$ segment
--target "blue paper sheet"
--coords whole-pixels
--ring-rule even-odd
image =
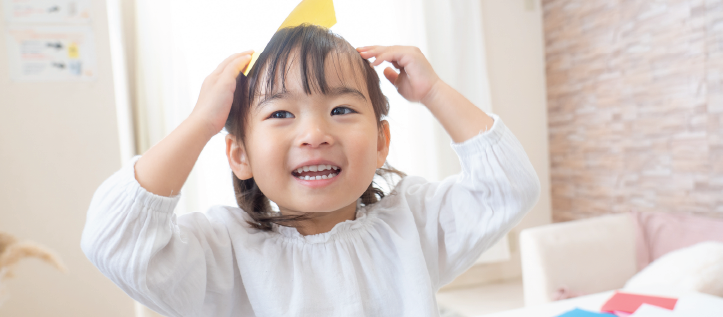
[[[601,313],[588,311],[577,308],[575,308],[575,309],[562,314],[557,316],[558,317],[609,317],[613,317],[616,315],[605,313]]]

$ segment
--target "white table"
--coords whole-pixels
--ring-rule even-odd
[[[483,317],[525,317],[529,316],[540,317],[554,317],[573,309],[578,308],[595,312],[599,312],[602,305],[616,292],[613,290],[549,303],[542,305],[528,307],[485,315]],[[671,297],[680,299],[674,311],[678,311],[681,307],[692,316],[706,317],[711,316],[718,317],[723,316],[723,298],[695,292],[683,292],[671,289],[658,288],[654,289],[649,289],[633,291],[620,290],[618,291],[655,296]]]
[[[563,300],[557,301],[541,305],[526,307],[518,309],[484,315],[484,317],[525,317],[529,316],[542,317],[551,317],[556,316],[576,308],[597,312],[599,312],[603,304],[613,295],[615,291],[608,291],[604,292]]]

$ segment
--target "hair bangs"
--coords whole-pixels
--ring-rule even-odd
[[[333,67],[333,72],[342,84],[347,77],[343,76],[344,65],[352,67],[354,84],[360,88],[366,90],[366,82],[360,78],[365,77],[364,66],[365,61],[348,42],[324,28],[307,24],[299,27],[281,29],[276,33],[260,56],[248,75],[248,102],[249,106],[264,96],[287,92],[286,86],[287,80],[297,80],[288,76],[293,67],[299,68],[301,86],[307,95],[316,93],[327,94],[331,91],[327,78],[329,74],[327,67]]]

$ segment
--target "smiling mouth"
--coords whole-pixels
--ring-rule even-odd
[[[303,180],[317,180],[328,179],[336,177],[342,170],[341,168],[333,165],[312,165],[308,166],[304,166],[292,172],[292,175],[297,178]]]

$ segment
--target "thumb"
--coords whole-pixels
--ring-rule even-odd
[[[246,68],[251,59],[251,54],[247,53],[243,53],[242,55],[236,58],[229,63],[226,67],[223,72],[223,76],[229,78],[236,78],[241,71]]]
[[[390,67],[387,67],[383,72],[385,76],[392,84],[396,86],[396,84],[395,83],[399,75],[397,72]]]

